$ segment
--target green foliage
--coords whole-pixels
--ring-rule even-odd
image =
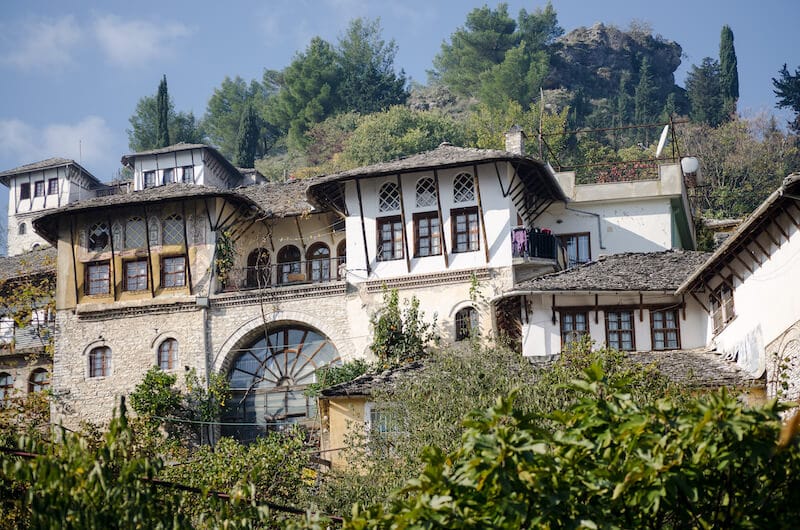
[[[538,98],[540,89],[549,69],[549,59],[547,54],[540,50],[534,50],[523,41],[518,45],[508,50],[503,61],[484,72],[480,74],[480,86],[477,94],[480,101],[496,109],[502,109],[509,100],[524,105],[528,105]]]
[[[157,142],[156,148],[160,148],[170,146],[169,125],[169,99],[166,76],[164,75],[159,85],[157,93],[157,136],[156,140]]]
[[[345,164],[364,165],[388,160],[433,149],[445,140],[457,145],[464,145],[464,129],[454,120],[436,111],[414,111],[402,106],[395,106],[386,111],[364,116],[350,137],[341,156]]]
[[[217,234],[216,242],[215,261],[215,268],[218,281],[224,284],[227,280],[228,274],[232,269],[236,259],[237,253],[234,241],[231,234],[227,231],[222,231]]]
[[[344,150],[348,140],[360,123],[360,115],[353,112],[346,112],[328,118],[312,127],[306,134],[309,141],[306,152],[309,163],[314,166],[330,163],[336,164],[335,157]]]
[[[384,368],[398,366],[424,357],[429,344],[437,339],[436,330],[436,317],[435,313],[432,322],[426,322],[424,311],[419,310],[419,300],[414,296],[409,300],[404,300],[404,305],[401,309],[397,290],[384,291],[383,298],[383,307],[371,316],[370,321],[373,328],[373,341],[370,348]]]
[[[132,151],[137,152],[154,149],[159,146],[159,108],[157,96],[145,96],[138,101],[134,112],[129,119],[131,128],[126,130],[129,142],[129,147]],[[205,134],[202,125],[197,121],[192,113],[176,112],[172,98],[168,97],[167,115],[168,133],[169,138],[176,143],[180,142],[193,143],[203,143]]]
[[[728,25],[724,25],[721,31],[720,42],[720,80],[724,109],[727,116],[733,115],[736,111],[736,105],[739,95],[738,66],[734,45],[734,36],[732,30]]]
[[[726,117],[723,103],[719,62],[709,57],[705,57],[700,66],[693,65],[687,75],[686,82],[686,89],[691,106],[690,117],[692,121],[715,127],[724,122]]]
[[[250,168],[254,167],[255,156],[259,145],[259,124],[253,104],[248,101],[242,113],[237,136],[237,150],[234,158],[235,164],[243,168]]]
[[[796,68],[794,74],[790,74],[785,62],[777,78],[772,78],[773,90],[778,100],[776,104],[776,108],[787,108],[794,112],[795,116],[793,121],[789,122],[790,127],[797,133],[800,133],[800,67]]]
[[[176,414],[180,409],[182,399],[179,392],[174,388],[177,378],[174,374],[167,373],[154,366],[145,375],[144,379],[135,388],[130,396],[131,406],[138,416],[143,417],[151,421],[152,417],[164,417]]]
[[[364,374],[370,369],[370,364],[360,358],[356,360],[347,362],[337,365],[330,365],[317,369],[316,374],[317,381],[309,385],[305,391],[305,395],[313,397],[319,396],[323,390],[339,384],[351,381]]]
[[[611,382],[597,363],[585,368],[585,375],[567,386],[578,398],[568,409],[550,414],[547,419],[555,423],[556,429],[541,429],[541,416],[512,408],[513,399],[500,398],[493,408],[470,415],[460,447],[448,454],[434,447],[426,452],[423,473],[392,496],[388,507],[379,504],[367,509],[357,508],[345,528],[439,527],[444,528],[724,528],[791,527],[798,516],[800,449],[796,439],[779,448],[776,443],[781,427],[779,408],[774,402],[761,409],[747,409],[725,391],[679,403],[667,398],[640,402],[631,397],[628,381]]]
[[[639,82],[635,90],[634,99],[634,119],[636,124],[647,124],[652,122],[655,118],[657,112],[656,101],[654,101],[655,91],[654,83],[650,67],[649,61],[646,57],[642,60],[639,72]],[[643,135],[639,138],[645,143],[649,143],[649,139],[647,136],[648,129],[642,129]]]

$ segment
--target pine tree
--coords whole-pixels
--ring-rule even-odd
[[[790,128],[800,134],[800,66],[795,70],[794,75],[790,74],[786,64],[785,63],[779,73],[779,78],[772,78],[774,89],[773,91],[778,99],[776,106],[778,108],[787,108],[792,110],[795,114],[794,120],[789,123]]]
[[[635,90],[634,99],[634,119],[636,124],[645,124],[649,123],[653,120],[655,115],[654,106],[655,86],[648,59],[644,57],[641,63],[639,74],[639,82]],[[640,137],[645,143],[649,143],[649,138],[645,127]]]
[[[167,86],[166,76],[164,75],[158,87],[157,100],[157,148],[165,147],[170,145],[169,130],[169,98]]]
[[[237,150],[235,158],[235,162],[239,167],[246,168],[253,168],[259,139],[259,125],[257,116],[252,103],[247,103],[243,112],[239,126],[237,140]]]
[[[720,71],[719,62],[709,57],[705,57],[700,66],[693,65],[687,75],[686,90],[691,106],[690,117],[694,122],[706,124],[715,127],[724,122],[726,117],[723,106],[720,83]]]
[[[739,87],[737,63],[737,59],[734,46],[734,36],[730,27],[726,25],[722,28],[720,40],[720,82],[722,94],[724,111],[729,118],[736,113],[736,107],[739,94]]]

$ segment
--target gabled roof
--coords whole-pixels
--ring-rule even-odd
[[[122,165],[133,168],[134,160],[139,157],[151,156],[170,153],[174,153],[196,149],[202,149],[209,153],[223,165],[227,171],[233,174],[241,176],[240,171],[218,151],[213,147],[203,144],[192,144],[180,142],[166,147],[124,155],[121,159]]]
[[[101,186],[102,184],[97,178],[79,164],[73,160],[59,157],[55,157],[28,164],[12,169],[0,172],[0,182],[8,187],[9,180],[8,177],[21,174],[68,166],[73,165],[86,176],[94,185]]]
[[[321,394],[323,398],[340,397],[366,397],[371,396],[373,390],[382,387],[390,387],[408,377],[412,377],[417,372],[423,368],[423,364],[420,360],[405,365],[378,373],[372,372],[364,374],[351,381],[339,384],[322,391]]]
[[[800,173],[794,173],[787,176],[780,187],[775,191],[742,223],[736,229],[705,262],[683,281],[677,289],[677,293],[681,294],[702,284],[707,277],[713,276],[714,272],[733,260],[736,255],[749,243],[759,236],[773,220],[777,216],[783,212],[792,217],[793,222],[798,222],[793,215],[800,217]],[[795,214],[789,213],[790,208]]]
[[[540,292],[597,292],[620,291],[643,292],[651,291],[660,292],[673,292],[699,266],[707,259],[710,253],[694,251],[669,250],[658,252],[636,253],[624,253],[602,256],[594,261],[562,271],[535,278],[519,283],[507,295]]]

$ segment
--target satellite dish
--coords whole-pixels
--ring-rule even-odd
[[[668,137],[669,125],[665,125],[660,136],[655,155],[656,159],[660,156],[666,144]]]
[[[681,165],[684,175],[690,175],[695,174],[699,171],[700,165],[698,159],[694,157],[685,157],[681,159]]]

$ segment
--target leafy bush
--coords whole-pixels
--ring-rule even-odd
[[[405,300],[405,306],[401,309],[397,290],[384,291],[383,298],[383,307],[371,316],[374,336],[370,348],[377,357],[382,368],[397,366],[422,358],[428,345],[437,339],[436,330],[436,314],[431,322],[424,322],[424,312],[419,309],[419,300],[414,296],[409,300]]]

